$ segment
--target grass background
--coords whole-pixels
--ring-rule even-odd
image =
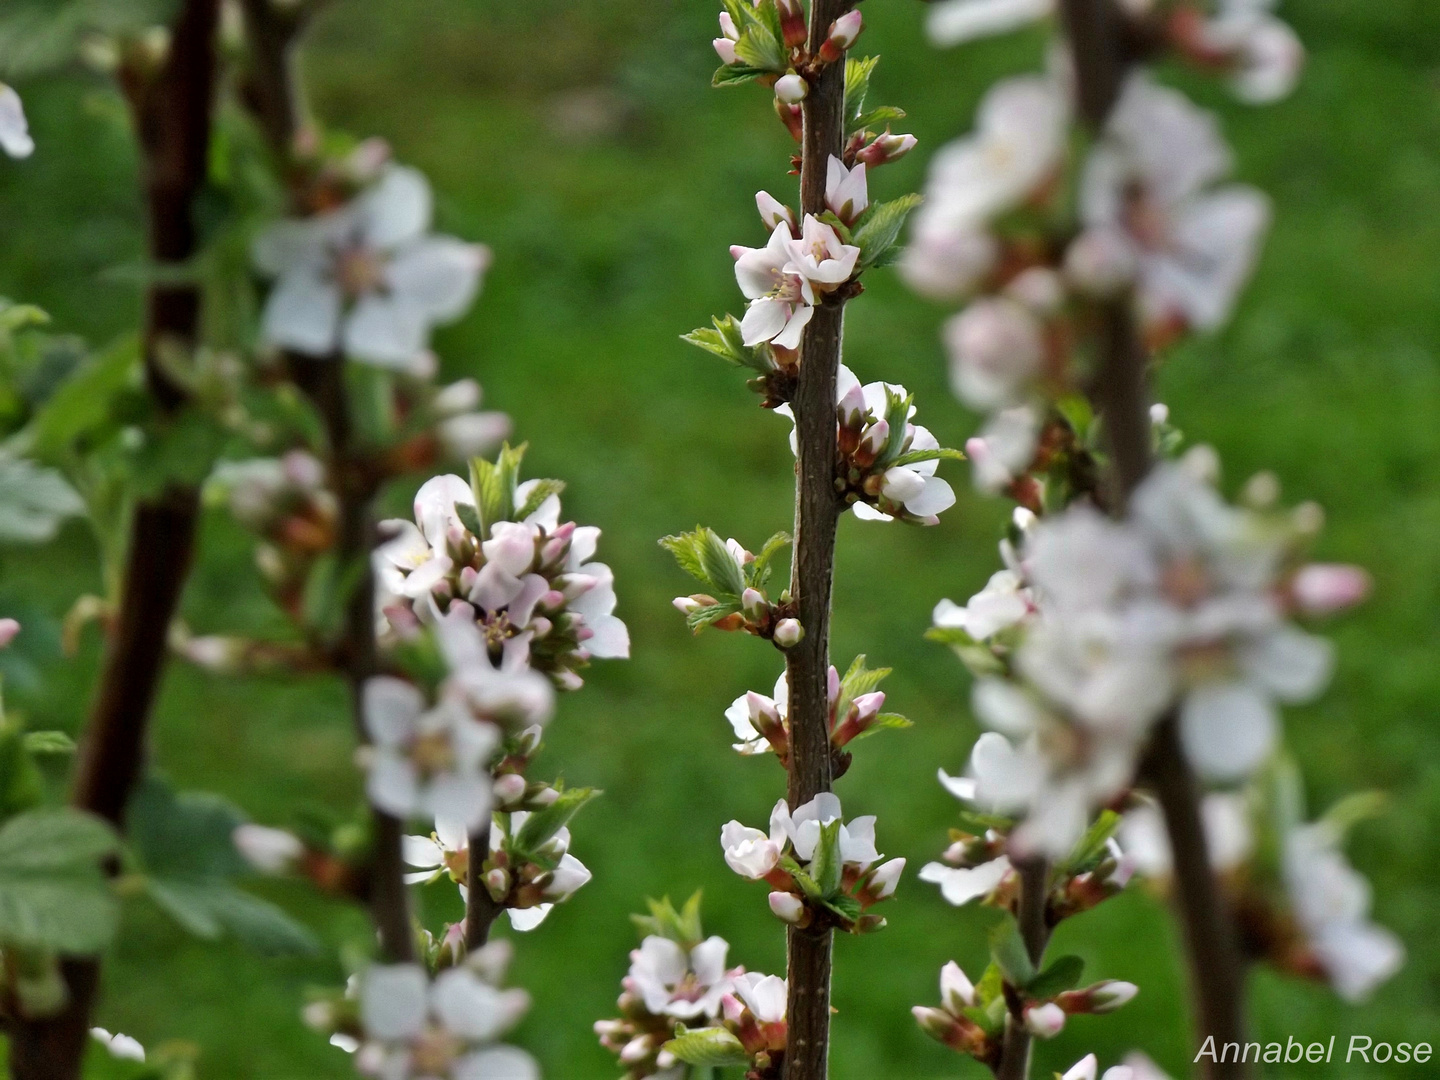
[[[476,311],[437,339],[448,375],[474,374],[532,444],[529,473],[568,479],[567,515],[604,527],[601,555],[614,566],[635,659],[595,666],[586,691],[563,699],[541,768],[607,793],[577,821],[574,849],[597,877],[537,933],[520,939],[512,980],[532,990],[536,1005],[516,1038],[540,1057],[551,1080],[602,1080],[618,1072],[588,1028],[609,1014],[634,936],[625,916],[647,897],[706,889],[706,927],[733,942],[732,960],[762,971],[783,967],[783,936],[758,889],[727,872],[715,837],[725,819],[761,823],[784,784],[774,763],[731,755],[723,708],[744,688],[768,689],[780,666],[770,649],[726,635],[690,639],[667,601],[686,585],[654,540],[700,521],[752,544],[790,523],[791,467],[784,422],[759,411],[739,375],[677,340],[716,311],[739,311],[726,245],[761,242],[750,194],[789,192],[788,142],[759,90],[710,91],[714,5],[706,0],[350,1],[319,25],[307,62],[316,109],[332,126],[381,135],[434,179],[443,229],[491,244],[496,260]],[[1260,467],[1277,471],[1291,500],[1318,498],[1330,513],[1321,556],[1365,562],[1377,576],[1374,601],[1333,628],[1342,657],[1332,690],[1320,704],[1288,712],[1287,729],[1315,809],[1358,787],[1388,790],[1390,811],[1354,834],[1353,859],[1375,882],[1377,916],[1407,940],[1410,964],[1364,1008],[1343,1007],[1323,988],[1257,972],[1251,1008],[1257,1038],[1435,1040],[1440,1033],[1440,756],[1437,591],[1440,551],[1440,9],[1424,0],[1292,0],[1285,8],[1313,54],[1300,92],[1274,109],[1244,109],[1211,87],[1185,82],[1224,117],[1242,175],[1276,197],[1276,228],[1249,295],[1226,332],[1180,349],[1159,380],[1179,425],[1220,448],[1232,488]],[[954,804],[933,780],[937,766],[959,769],[975,732],[960,664],[920,638],[937,598],[966,598],[990,574],[1003,506],[963,494],[934,530],[843,522],[833,650],[897,668],[885,689],[917,727],[866,743],[840,789],[849,813],[878,813],[881,849],[920,865],[940,851]],[[66,327],[101,342],[135,324],[137,295],[100,275],[140,250],[133,155],[99,86],[71,77],[22,86],[40,150],[30,162],[0,168],[0,294],[41,303]],[[199,1043],[205,1080],[319,1080],[350,1075],[349,1061],[300,1025],[302,990],[340,979],[334,958],[273,960],[189,940],[154,911],[136,903],[109,965],[100,1022],[152,1044],[173,1038]],[[358,794],[343,695],[337,686],[302,680],[220,681],[177,667],[168,675],[155,726],[154,761],[184,786],[222,791],[266,823],[306,800],[346,807]],[[934,1001],[940,964],[982,967],[987,913],[955,911],[910,877],[882,935],[837,944],[835,1079],[974,1077],[982,1073],[917,1032],[907,1007]],[[1091,976],[1136,980],[1142,996],[1113,1018],[1078,1018],[1039,1054],[1040,1075],[1096,1050],[1106,1065],[1137,1046],[1183,1077],[1189,1040],[1175,927],[1154,900],[1129,894],[1064,927],[1056,946],[1085,956]],[[968,127],[976,99],[996,77],[1039,65],[1043,40],[1025,35],[940,54],[923,43],[919,3],[867,3],[865,49],[882,54],[876,99],[908,108],[922,150],[874,178],[882,199],[919,186],[928,155]],[[58,651],[58,621],[77,593],[98,587],[90,538],[76,527],[45,550],[0,550],[0,609],[28,626],[7,662],[9,696],[41,725],[78,729],[92,686],[98,643],[72,661]],[[952,446],[976,424],[948,395],[936,328],[947,312],[919,301],[881,271],[848,316],[847,362],[863,377],[902,381],[917,393],[922,420]],[[185,596],[185,616],[201,631],[269,625],[244,537],[218,516],[205,524],[202,562]],[[283,884],[266,891],[335,944],[365,933],[359,914]],[[1267,1067],[1270,1076],[1432,1076],[1434,1067],[1335,1064]],[[447,914],[447,889],[426,897],[431,919]]]

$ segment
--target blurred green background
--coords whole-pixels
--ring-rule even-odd
[[[756,887],[726,870],[716,837],[728,818],[761,824],[784,782],[774,762],[734,756],[722,710],[745,688],[768,690],[780,666],[769,648],[720,633],[691,640],[668,600],[689,587],[654,541],[701,521],[752,545],[791,522],[791,463],[784,422],[757,409],[739,374],[680,342],[677,335],[740,303],[725,247],[764,239],[751,202],[757,188],[789,194],[788,141],[759,89],[709,90],[715,10],[710,0],[368,0],[337,3],[317,29],[307,60],[315,109],[331,126],[384,137],[435,181],[442,229],[492,245],[496,261],[474,314],[437,339],[448,375],[475,375],[532,446],[528,474],[565,477],[568,517],[602,526],[635,659],[597,665],[584,692],[563,699],[541,770],[606,792],[576,823],[574,848],[596,879],[519,946],[512,978],[536,999],[517,1040],[538,1054],[551,1080],[602,1080],[618,1072],[589,1029],[612,1009],[644,897],[706,890],[706,929],[732,941],[731,961],[769,972],[783,967],[783,935]],[[1352,858],[1375,883],[1377,917],[1407,940],[1410,963],[1367,1007],[1345,1008],[1324,988],[1257,972],[1251,1009],[1258,1038],[1415,1040],[1440,1036],[1440,726],[1440,154],[1440,9],[1425,0],[1292,0],[1285,11],[1313,53],[1299,93],[1273,109],[1238,107],[1215,87],[1179,78],[1224,117],[1242,176],[1274,195],[1278,220],[1252,289],[1226,332],[1185,346],[1166,365],[1159,386],[1181,428],[1222,451],[1230,489],[1260,467],[1276,470],[1291,501],[1317,498],[1330,512],[1321,557],[1364,562],[1377,576],[1373,601],[1332,628],[1342,659],[1330,694],[1286,719],[1314,810],[1357,788],[1389,791],[1389,810],[1353,835]],[[842,664],[858,652],[897,670],[884,689],[917,727],[865,743],[839,788],[849,814],[878,813],[881,850],[912,860],[885,934],[837,943],[834,1079],[971,1077],[983,1073],[918,1032],[908,1006],[934,1002],[941,963],[983,966],[985,912],[951,910],[912,873],[941,850],[955,804],[934,781],[936,767],[959,770],[975,733],[961,665],[921,636],[938,598],[966,599],[991,573],[1004,505],[972,496],[962,466],[952,476],[962,501],[931,530],[845,521],[841,530],[833,648]],[[70,76],[22,85],[39,149],[30,162],[0,166],[0,294],[44,305],[62,327],[101,343],[135,324],[138,295],[101,272],[138,258],[140,239],[133,154],[112,100],[95,81]],[[99,1022],[153,1044],[176,1038],[200,1044],[206,1080],[316,1080],[350,1075],[350,1061],[300,1024],[303,989],[342,977],[332,957],[274,960],[194,941],[138,901],[109,964]],[[167,678],[155,728],[154,761],[183,786],[224,792],[261,822],[280,823],[303,801],[348,807],[359,791],[341,688],[301,679],[222,681],[176,666]],[[1087,959],[1091,976],[1136,980],[1142,995],[1116,1017],[1076,1019],[1039,1053],[1039,1076],[1097,1050],[1105,1065],[1137,1046],[1183,1077],[1189,1044],[1176,931],[1162,906],[1130,894],[1064,926],[1057,945]],[[905,106],[922,148],[873,178],[880,199],[919,187],[929,154],[968,127],[976,99],[995,78],[1039,66],[1044,42],[1039,33],[942,53],[925,45],[919,2],[871,0],[862,47],[882,55],[875,100]],[[0,551],[0,614],[20,616],[28,629],[5,660],[8,695],[41,726],[79,728],[99,655],[93,631],[76,660],[60,654],[57,623],[77,593],[98,588],[92,541],[78,525],[49,548]],[[953,446],[976,424],[948,395],[936,327],[948,312],[918,301],[884,270],[850,310],[847,361],[863,378],[901,381],[917,393],[921,420]],[[214,515],[183,612],[199,631],[273,628],[242,533]],[[363,934],[362,916],[290,885],[263,889],[332,943]],[[1268,1066],[1273,1076],[1432,1076],[1434,1065],[1345,1065]],[[459,909],[445,885],[425,897],[431,922]]]

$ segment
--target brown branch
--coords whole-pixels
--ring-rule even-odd
[[[282,8],[272,0],[242,0],[247,46],[247,68],[239,83],[239,92],[246,106],[256,119],[272,152],[278,158],[282,168],[289,170],[297,137],[303,125],[304,110],[297,71],[297,45],[309,17],[309,7]]]
[[[168,631],[189,569],[199,511],[198,491],[172,484],[157,497],[139,502],[132,515],[118,617],[113,625],[72,793],[73,804],[121,826],[127,803],[142,771],[149,719],[166,656]],[[187,0],[174,25],[168,57],[160,70],[125,79],[138,132],[149,216],[148,254],[157,263],[184,263],[194,255],[199,242],[192,207],[206,179],[215,83],[218,0]],[[62,970],[70,995],[66,1007],[53,1018],[16,1023],[11,1033],[10,1062],[14,1080],[72,1080],[78,1076],[87,1042],[90,1012],[98,984],[98,959],[66,961]],[[144,349],[146,384],[162,418],[180,411],[186,394],[166,376],[161,359],[162,349],[194,347],[200,333],[200,290],[190,285],[155,285],[147,295]]]
[[[1031,963],[1039,970],[1051,932],[1047,917],[1049,866],[1044,859],[1030,859],[1017,865],[1020,883],[1016,917]],[[1033,1040],[1021,1017],[1012,1010],[1007,1016],[1000,1060],[995,1070],[997,1080],[1025,1080],[1029,1075]]]
[[[469,837],[469,861],[467,873],[467,890],[468,898],[465,930],[467,950],[479,949],[488,942],[491,928],[503,910],[503,906],[495,902],[484,882],[483,866],[490,841],[488,825]]]
[[[1200,789],[1179,742],[1176,716],[1171,712],[1159,724],[1141,766],[1141,774],[1155,790],[1163,809],[1175,864],[1175,898],[1188,949],[1196,1018],[1202,1036],[1213,1036],[1218,1044],[1245,1044],[1244,970],[1233,922],[1211,868],[1200,813]],[[1110,495],[1116,512],[1123,513],[1127,500],[1152,465],[1147,383],[1147,354],[1135,327],[1130,297],[1101,305],[1098,346],[1101,363],[1092,391],[1105,426],[1111,457]],[[1062,0],[1062,16],[1074,57],[1081,113],[1092,130],[1099,131],[1115,104],[1133,59],[1126,19],[1112,0]],[[1207,1062],[1204,1074],[1210,1080],[1244,1080],[1252,1074],[1247,1064]]]
[[[805,637],[787,653],[791,732],[788,797],[792,809],[831,789],[833,779],[828,724],[829,625],[839,501],[835,489],[837,447],[836,380],[842,350],[843,300],[818,305],[802,339],[798,383],[793,402],[797,443],[797,489],[794,560],[791,589]],[[825,1080],[828,1060],[832,930],[791,928],[788,932],[788,1035],[784,1080]],[[801,213],[818,214],[824,211],[828,158],[841,155],[844,137],[844,62],[824,66],[813,80],[803,107],[804,122],[801,179]],[[812,56],[827,38],[831,24],[853,6],[852,0],[812,0],[808,39]]]

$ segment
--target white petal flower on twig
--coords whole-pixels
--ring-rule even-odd
[[[735,988],[726,964],[729,943],[715,935],[687,949],[670,939],[652,935],[645,938],[640,947],[631,953],[631,965],[626,986],[641,997],[649,1013],[686,1021],[718,1019],[722,997]]]
[[[260,272],[277,279],[264,308],[263,334],[271,344],[312,356],[329,356],[340,351],[357,360],[393,368],[410,368],[424,353],[432,327],[459,319],[471,305],[490,257],[486,247],[428,233],[432,214],[432,197],[428,181],[415,169],[393,166],[386,169],[377,183],[340,209],[310,218],[278,222],[257,238],[252,255]]]

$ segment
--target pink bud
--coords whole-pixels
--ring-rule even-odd
[[[737,59],[735,48],[735,42],[727,37],[720,37],[712,40],[712,44],[723,65],[736,65]]]
[[[1301,568],[1292,581],[1291,591],[1300,610],[1309,615],[1322,615],[1342,610],[1360,603],[1369,596],[1372,583],[1370,575],[1361,567],[1343,564],[1312,563]]]
[[[808,29],[802,0],[775,0],[780,17],[783,40],[786,48],[794,48],[805,43],[808,36]]]
[[[509,892],[511,883],[509,873],[505,870],[498,867],[489,871],[484,875],[483,882],[487,890],[496,902],[503,900]]]
[[[0,622],[0,648],[8,647],[21,630],[21,624],[13,618],[2,618]]]
[[[837,416],[842,427],[858,431],[862,426],[868,411],[861,385],[856,382],[841,398],[837,406]]]
[[[827,699],[832,708],[838,700],[841,688],[841,680],[837,669],[833,665],[829,667],[827,675]]]
[[[1027,1006],[1024,1011],[1024,1022],[1027,1029],[1036,1037],[1042,1039],[1049,1039],[1058,1035],[1065,1025],[1066,1013],[1054,1002],[1038,1006]]]
[[[897,160],[912,150],[919,143],[915,136],[908,134],[893,134],[888,131],[877,138],[857,154],[857,159],[872,168]]]
[[[507,807],[517,804],[524,798],[527,786],[525,778],[518,774],[510,773],[496,778],[493,785],[494,796],[497,803],[503,807]]]
[[[940,974],[940,987],[942,1006],[953,1015],[961,1015],[964,1009],[975,1004],[975,990],[973,984],[956,962],[951,961],[943,967]]]
[[[769,604],[762,592],[752,587],[745,589],[741,596],[742,608],[746,617],[752,621],[759,621],[768,613]]]
[[[800,75],[792,73],[781,77],[775,84],[774,89],[776,98],[781,102],[788,105],[796,105],[803,101],[808,95],[808,83]]]
[[[699,609],[703,606],[691,596],[675,597],[671,604],[682,614],[687,615]]]
[[[766,228],[772,232],[781,221],[785,222],[793,233],[796,227],[795,213],[786,205],[775,198],[765,191],[759,191],[756,196],[757,209]],[[742,253],[746,249],[740,248]]]

